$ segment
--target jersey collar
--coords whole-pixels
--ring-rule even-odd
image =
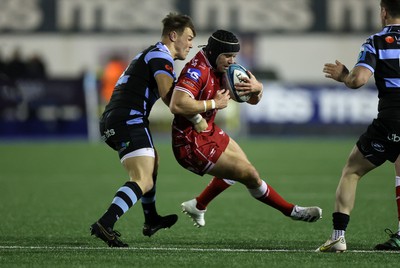
[[[160,41],[158,42],[157,42],[156,46],[158,47],[162,47],[164,51],[165,50],[167,53],[168,51],[168,54],[172,56],[172,55],[168,47]]]

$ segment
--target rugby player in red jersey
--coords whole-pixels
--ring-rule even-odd
[[[322,210],[318,207],[301,207],[288,202],[283,198],[269,185],[263,180],[256,169],[251,163],[239,145],[214,122],[218,110],[226,108],[230,99],[229,92],[221,87],[221,78],[227,67],[235,62],[236,56],[240,49],[239,41],[233,33],[223,30],[218,30],[211,35],[206,46],[195,55],[186,65],[182,71],[172,95],[170,109],[174,116],[172,132],[172,144],[175,157],[181,166],[201,176],[208,174],[214,176],[210,183],[198,197],[182,204],[183,211],[189,215],[198,227],[205,226],[204,214],[207,206],[210,201],[236,181],[242,183],[254,198],[280,211],[285,215],[295,220],[314,222],[321,218]],[[250,71],[250,78],[245,78],[243,83],[236,84],[236,89],[244,94],[252,94],[247,102],[256,105],[262,98],[263,86]]]

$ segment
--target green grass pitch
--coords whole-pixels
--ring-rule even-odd
[[[266,267],[397,267],[399,259],[399,253],[372,252],[373,245],[387,239],[384,229],[388,227],[396,231],[397,221],[394,188],[394,168],[389,162],[364,177],[359,185],[355,206],[346,236],[349,251],[342,254],[322,254],[312,252],[331,235],[331,220],[336,186],[343,166],[356,138],[342,139],[284,139],[268,138],[238,141],[263,178],[290,202],[306,206],[317,205],[323,208],[323,219],[315,223],[295,222],[285,217],[279,212],[253,199],[242,185],[237,184],[228,189],[211,203],[206,214],[206,227],[198,229],[194,227],[188,217],[180,212],[180,203],[196,196],[210,180],[210,176],[199,177],[181,168],[173,157],[168,139],[155,138],[160,157],[157,202],[160,214],[176,213],[180,216],[177,224],[170,229],[160,231],[151,238],[142,236],[143,215],[141,205],[137,203],[114,227],[122,233],[122,239],[131,246],[126,249],[110,249],[101,241],[90,236],[89,227],[108,207],[116,191],[127,179],[116,153],[103,144],[90,144],[83,142],[18,142],[0,144],[0,267]]]

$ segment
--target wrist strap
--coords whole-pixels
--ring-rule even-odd
[[[212,109],[215,109],[216,108],[216,104],[214,99],[212,99],[211,102]]]

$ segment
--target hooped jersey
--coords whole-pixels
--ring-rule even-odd
[[[362,66],[374,73],[375,82],[378,90],[379,103],[378,110],[380,114],[380,117],[386,117],[400,119],[400,25],[388,25],[383,28],[381,32],[371,35],[361,47],[361,49],[356,66]]]
[[[151,110],[154,104],[160,97],[155,76],[161,73],[170,75],[176,81],[176,75],[174,69],[174,61],[168,48],[160,42],[154,45],[149,47],[137,55],[130,63],[117,82],[110,100],[105,109],[105,113],[118,108],[117,113],[121,113],[120,116],[123,117],[127,124],[131,125],[138,124],[144,124],[148,125],[148,118]]]
[[[216,93],[221,87],[221,80],[222,74],[217,73],[211,66],[202,49],[200,50],[191,61],[187,63],[181,73],[174,90],[182,91],[190,95],[193,99],[200,100],[209,100],[213,99]],[[183,116],[179,115],[175,115],[173,125],[179,129],[183,130],[189,127],[193,127],[193,124]],[[217,113],[217,108],[200,114],[206,119],[210,127],[214,122],[214,120]]]

